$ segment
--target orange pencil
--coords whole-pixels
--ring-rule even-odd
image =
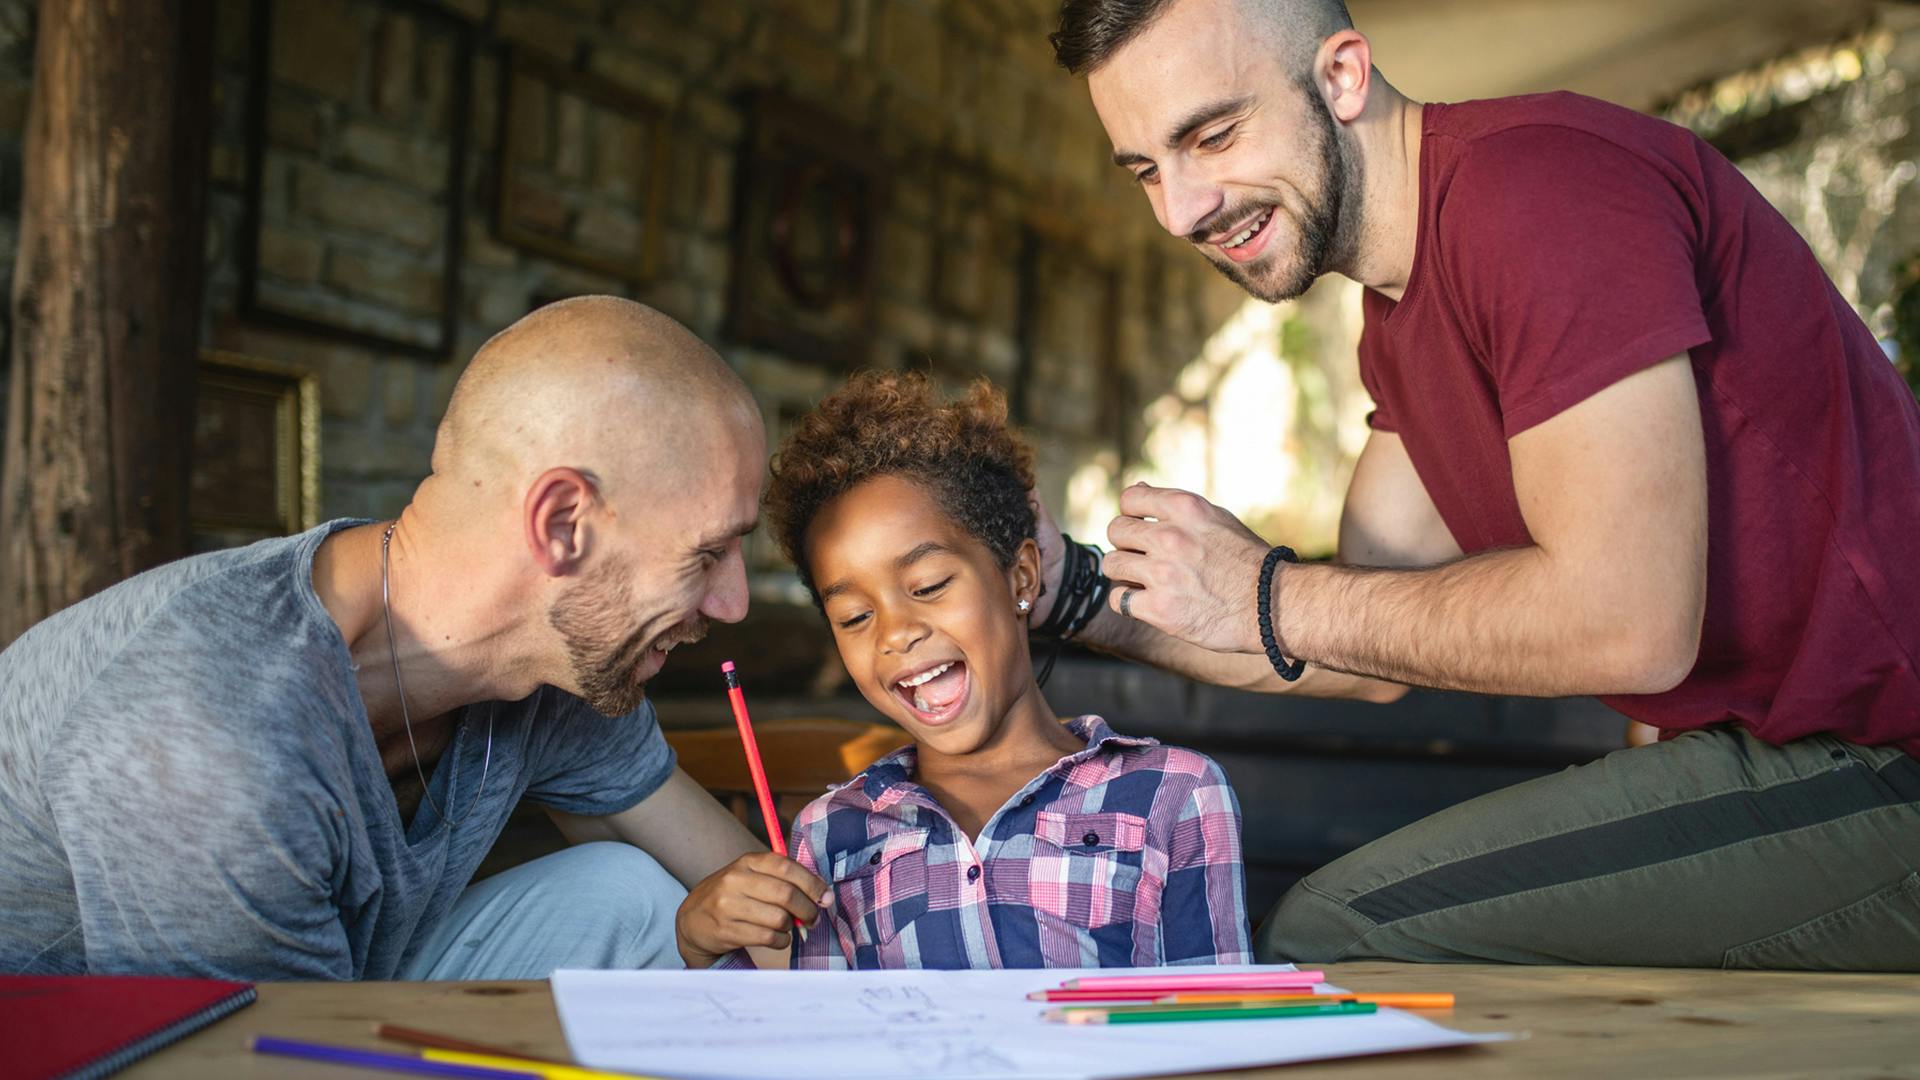
[[[1340,1001],[1368,1003],[1380,1006],[1413,1009],[1431,1009],[1452,1008],[1455,1003],[1453,993],[1435,993],[1405,992],[1336,994],[1234,993],[1193,992],[1168,995],[1155,999],[1155,1004],[1223,1004]]]

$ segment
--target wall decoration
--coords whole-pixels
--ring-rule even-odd
[[[885,191],[884,177],[872,156],[859,152],[866,140],[840,122],[775,95],[762,95],[750,101],[751,125],[740,167],[731,296],[725,332],[732,339],[781,351],[796,359],[838,368],[864,365],[871,318],[877,223]]]
[[[319,448],[318,379],[295,367],[229,352],[202,350],[197,375],[197,407],[189,485],[189,510],[198,548],[220,547],[303,531],[318,524]]]
[[[665,112],[658,103],[594,75],[566,70],[523,51],[514,49],[503,64],[493,229],[500,240],[547,257],[640,285],[656,274],[663,231],[663,206],[669,158]]]
[[[325,7],[300,0],[253,0],[244,206],[239,255],[239,311],[249,321],[310,332],[413,355],[446,357],[454,339],[464,215],[461,195],[470,102],[472,27],[421,0],[351,0]]]

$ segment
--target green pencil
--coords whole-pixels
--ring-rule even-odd
[[[1275,1019],[1323,1016],[1372,1014],[1377,1011],[1377,1005],[1361,1002],[1339,1002],[1322,1004],[1255,1006],[1250,1005],[1198,1008],[1192,1006],[1129,1010],[1111,1009],[1048,1009],[1044,1015],[1047,1020],[1072,1024],[1111,1024],[1253,1019]]]

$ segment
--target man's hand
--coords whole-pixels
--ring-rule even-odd
[[[781,950],[788,947],[796,918],[803,925],[812,925],[828,892],[827,884],[789,858],[768,852],[744,855],[694,886],[679,908],[675,925],[678,949],[688,968],[706,968],[734,949],[757,945]]]
[[[1194,493],[1140,483],[1126,488],[1120,496],[1121,515],[1110,524],[1107,535],[1116,550],[1104,558],[1104,571],[1115,583],[1108,606],[1184,642],[1218,653],[1263,653],[1257,620],[1256,589],[1260,566],[1270,547],[1233,516]]]

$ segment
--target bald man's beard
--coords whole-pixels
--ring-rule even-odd
[[[1274,204],[1241,203],[1210,216],[1190,234],[1211,265],[1253,297],[1268,303],[1278,303],[1300,297],[1319,277],[1352,261],[1350,247],[1360,230],[1360,168],[1357,159],[1350,160],[1332,119],[1311,80],[1297,84],[1306,97],[1318,163],[1318,190],[1301,193],[1302,204],[1296,212]],[[1250,263],[1235,263],[1215,253],[1214,245],[1204,243],[1204,238],[1266,209],[1291,221],[1300,235],[1290,258],[1284,258],[1277,245]]]
[[[549,614],[549,621],[564,642],[578,696],[598,713],[610,717],[624,716],[636,710],[645,699],[645,681],[638,674],[655,646],[689,643],[706,637],[708,621],[697,613],[657,634],[649,634],[645,625],[632,628],[631,570],[627,563],[613,563],[587,575],[562,593]]]

